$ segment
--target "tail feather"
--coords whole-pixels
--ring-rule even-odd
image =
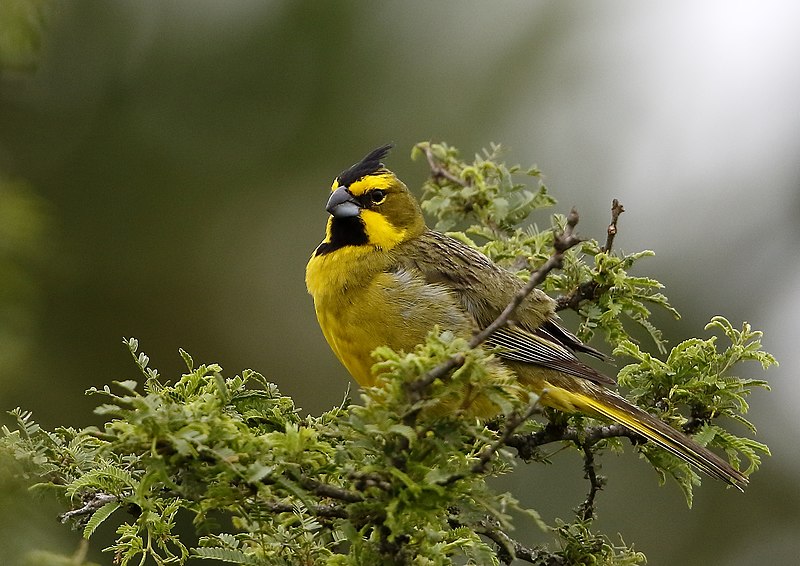
[[[598,388],[593,396],[575,392],[569,392],[572,399],[572,403],[583,412],[598,415],[623,425],[712,477],[724,481],[743,492],[749,481],[747,477],[716,454],[682,433],[630,403],[620,396],[606,389]]]

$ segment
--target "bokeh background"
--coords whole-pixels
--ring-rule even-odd
[[[349,379],[323,342],[303,280],[305,260],[322,236],[330,178],[374,147],[391,140],[398,145],[387,163],[415,188],[427,174],[424,163],[410,161],[410,147],[419,140],[444,140],[470,155],[493,141],[504,143],[508,162],[539,165],[562,213],[574,204],[581,210],[581,234],[603,238],[612,197],[625,204],[616,245],[626,250],[654,249],[658,255],[643,265],[662,282],[683,320],[659,316],[673,344],[686,336],[703,335],[702,327],[715,313],[765,330],[764,344],[782,364],[766,374],[774,390],[753,395],[751,417],[773,452],[744,495],[706,481],[689,511],[674,483],[660,488],[652,471],[632,454],[602,459],[610,483],[600,497],[598,529],[621,534],[655,564],[791,564],[800,557],[800,523],[797,319],[800,315],[800,4],[788,1],[562,2],[456,2],[140,1],[114,2],[1,0],[0,19],[0,409],[29,408],[44,426],[92,424],[95,400],[82,395],[86,388],[138,375],[121,340],[134,335],[164,376],[175,376],[182,368],[179,346],[203,362],[219,361],[229,374],[251,367],[264,373],[308,412],[317,413],[341,402]],[[80,538],[53,519],[59,510],[52,502],[30,499],[11,477],[0,486],[0,563],[15,564],[33,547],[72,553]],[[579,503],[585,490],[578,455],[562,454],[552,466],[521,466],[505,485],[551,521]],[[549,538],[521,520],[517,537],[534,544]],[[90,557],[103,564],[112,559],[93,548]],[[750,366],[746,375],[762,378],[759,367]]]

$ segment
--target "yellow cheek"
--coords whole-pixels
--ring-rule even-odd
[[[366,232],[369,236],[369,243],[388,251],[404,240],[406,230],[399,229],[393,225],[380,213],[370,210],[362,210],[361,216],[366,228]]]

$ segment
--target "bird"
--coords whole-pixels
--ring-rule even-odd
[[[435,327],[467,339],[490,324],[504,309],[524,285],[524,281],[477,250],[449,236],[427,227],[419,202],[400,179],[382,163],[393,144],[378,147],[334,178],[326,207],[328,214],[324,240],[316,247],[306,267],[306,286],[312,298],[320,329],[335,355],[362,388],[377,384],[372,351],[385,345],[397,351],[412,352]],[[540,404],[567,413],[579,413],[620,424],[703,472],[743,491],[748,482],[748,477],[698,442],[627,400],[615,390],[616,381],[579,360],[578,353],[606,359],[602,353],[584,343],[560,324],[554,299],[535,287],[505,326],[494,332],[484,345],[494,349],[498,371],[510,371],[523,388],[538,395]]]

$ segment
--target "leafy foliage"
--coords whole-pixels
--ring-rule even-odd
[[[481,155],[476,155],[473,163],[466,163],[458,159],[458,150],[445,144],[420,143],[415,146],[412,159],[425,154],[433,166],[434,175],[423,186],[422,209],[437,218],[436,230],[448,231],[456,226],[472,221],[465,231],[470,234],[479,235],[492,240],[515,232],[515,227],[526,219],[531,212],[537,209],[556,204],[541,180],[541,173],[535,166],[523,171],[520,166],[509,166],[497,161],[502,147],[495,143]],[[539,180],[536,190],[529,190],[524,183],[514,183],[514,175],[522,173]]]
[[[721,417],[734,420],[744,425],[749,432],[755,433],[755,426],[744,416],[749,408],[746,398],[755,387],[770,389],[766,381],[732,376],[728,372],[736,363],[756,360],[764,370],[777,363],[773,356],[761,350],[761,332],[752,330],[749,324],[744,323],[741,330],[737,330],[724,317],[716,316],[705,328],[720,330],[731,344],[719,352],[716,336],[705,340],[693,338],[674,346],[665,362],[641,351],[632,341],[625,341],[616,347],[615,354],[633,358],[636,362],[623,367],[618,374],[618,383],[630,388],[629,399],[640,405],[654,408],[661,419],[676,427],[696,432],[695,439],[703,445],[715,445],[723,449],[731,460],[738,464],[740,455],[748,460],[747,474],[751,473],[759,467],[761,461],[760,454],[770,454],[767,446],[750,438],[737,436],[711,421]],[[662,474],[666,472],[676,478],[691,504],[691,487],[698,479],[695,473],[683,462],[665,453],[649,449],[643,452]]]
[[[217,363],[196,365],[189,353],[179,351],[188,370],[172,382],[162,378],[134,339],[125,340],[141,377],[87,391],[101,400],[95,412],[105,420],[103,427],[41,429],[26,410],[12,410],[18,426],[0,430],[0,451],[40,489],[55,490],[70,509],[62,518],[81,527],[87,540],[105,523],[116,524],[116,541],[106,549],[118,564],[183,564],[191,559],[233,564],[432,565],[510,563],[514,557],[535,564],[642,564],[645,555],[592,529],[596,493],[605,479],[597,475],[594,462],[605,448],[621,449],[626,431],[586,417],[542,411],[492,353],[435,328],[412,353],[380,348],[374,352],[379,384],[361,392],[358,405],[349,400],[322,415],[301,417],[293,402],[257,372],[248,370],[230,378]],[[720,352],[716,337],[683,341],[662,360],[633,341],[621,321],[624,317],[646,328],[660,353],[667,352],[661,334],[650,322],[650,308],[657,305],[676,315],[654,279],[629,274],[635,263],[653,252],[620,254],[591,240],[566,253],[562,271],[549,276],[543,288],[559,296],[559,305],[579,313],[583,338],[599,333],[614,347],[614,355],[633,360],[619,374],[632,400],[704,443],[722,449],[735,466],[744,457],[748,474],[756,470],[768,447],[723,428],[731,420],[753,433],[745,399],[754,387],[767,387],[764,381],[730,375],[739,362],[757,361],[766,369],[776,361],[761,349],[760,334],[746,324],[738,331],[723,317],[715,317],[707,328],[720,331],[730,344]],[[513,180],[523,170],[497,162],[497,145],[468,164],[459,160],[457,150],[444,145],[418,144],[414,154],[426,156],[434,174],[425,186],[424,208],[445,228],[466,227],[455,235],[525,277],[547,260],[565,220],[556,214],[547,230],[520,226],[532,212],[554,203],[534,168],[525,172],[539,183],[531,190]],[[523,509],[511,493],[497,493],[486,480],[513,472],[518,459],[546,461],[538,447],[556,441],[581,451],[590,488],[574,519],[547,526],[533,510]],[[663,477],[674,476],[690,501],[699,477],[682,462],[654,446],[635,446]],[[512,513],[529,518],[516,526],[543,528],[555,538],[552,547],[527,548],[511,538]],[[441,363],[458,359],[453,372],[428,380]],[[200,538],[194,545],[181,535],[190,520]],[[469,417],[476,413],[505,415],[488,421]]]
[[[531,213],[557,204],[541,180],[541,172],[534,166],[523,173],[537,179],[537,190],[530,190],[512,180],[524,172],[520,166],[507,166],[496,161],[501,150],[500,145],[494,145],[470,163],[460,160],[458,150],[443,144],[420,143],[416,145],[411,157],[425,155],[432,164],[433,174],[423,187],[423,209],[438,219],[437,229],[446,230],[456,226],[465,226],[465,231],[449,234],[481,251],[495,261],[526,279],[547,260],[552,252],[555,233],[563,232],[566,222],[566,216],[553,214],[551,226],[546,230],[524,225]],[[638,260],[655,255],[648,250],[627,254],[611,253],[603,249],[597,240],[588,239],[580,246],[567,251],[562,270],[549,276],[542,288],[559,295],[560,308],[572,308],[580,314],[581,322],[577,335],[586,342],[598,331],[614,346],[630,337],[622,323],[623,315],[646,330],[661,353],[665,353],[665,344],[660,331],[649,320],[652,306],[661,307],[678,319],[678,313],[658,290],[663,286],[652,278],[629,275],[630,271]],[[474,237],[484,241],[482,245],[476,244]]]
[[[137,383],[128,380],[90,393],[111,399],[96,410],[109,419],[103,429],[46,433],[30,419],[30,414],[17,411],[19,430],[3,430],[3,448],[17,447],[17,456],[55,485],[67,500],[87,502],[103,493],[116,498],[92,513],[83,531],[88,538],[102,521],[118,515],[117,543],[109,548],[122,565],[148,554],[159,563],[183,563],[191,551],[174,534],[178,509],[193,512],[195,525],[206,525],[223,511],[236,534],[207,535],[192,552],[197,557],[246,564],[283,564],[320,563],[338,555],[333,564],[366,564],[397,546],[408,559],[428,556],[431,564],[446,564],[455,552],[483,559],[495,554],[468,526],[472,520],[489,517],[507,527],[516,502],[509,494],[498,496],[487,487],[484,474],[469,473],[477,453],[498,434],[477,421],[466,422],[455,412],[407,425],[402,416],[413,408],[403,401],[402,383],[413,365],[421,372],[458,351],[472,358],[453,377],[433,388],[439,398],[425,400],[426,410],[434,413],[440,399],[461,401],[468,386],[479,388],[508,409],[516,402],[514,381],[509,374],[488,374],[489,354],[467,348],[465,341],[438,334],[412,354],[402,355],[383,349],[380,363],[388,368],[387,385],[364,392],[362,406],[343,406],[317,417],[299,418],[291,400],[253,371],[227,379],[215,363],[192,368],[172,385],[161,382],[134,340],[125,341],[147,378],[141,393]],[[509,454],[492,466],[495,473],[511,470]],[[348,542],[349,552],[334,553]]]

